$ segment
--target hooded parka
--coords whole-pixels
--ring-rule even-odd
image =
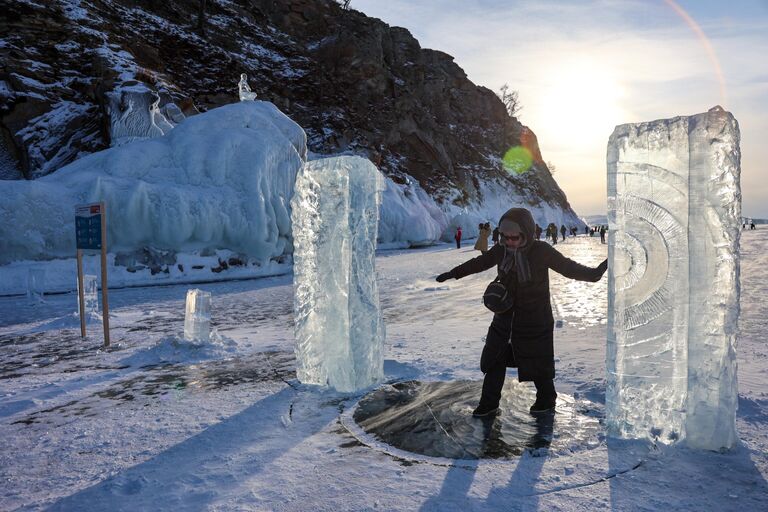
[[[490,327],[481,359],[481,370],[485,373],[500,366],[518,368],[519,381],[529,381],[554,378],[553,320],[549,287],[549,268],[570,279],[594,282],[599,281],[605,270],[604,264],[596,268],[587,267],[567,258],[547,243],[536,239],[534,221],[529,211],[522,208],[512,208],[501,217],[499,225],[507,218],[518,224],[525,237],[524,245],[516,249],[508,249],[502,241],[487,252],[452,269],[449,273],[456,279],[484,271],[496,266],[498,275],[515,295],[514,306],[506,312],[495,314]]]

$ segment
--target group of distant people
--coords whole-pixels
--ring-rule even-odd
[[[500,243],[499,230],[498,226],[492,229],[490,223],[480,223],[478,226],[478,236],[474,246],[474,250],[478,250],[483,254],[489,250],[488,237],[491,236],[492,243],[494,246]],[[534,232],[536,239],[540,240],[543,233],[545,233],[545,238],[552,241],[552,245],[558,244],[558,229],[555,223],[551,223],[546,227],[546,232],[536,223]],[[603,225],[590,227],[585,226],[585,235],[594,236],[597,232],[600,236],[602,244],[606,243],[605,236],[609,227]],[[568,229],[565,225],[561,225],[559,231],[563,241],[566,239],[566,233],[570,232],[571,236],[576,237],[579,229],[575,227]],[[454,237],[457,249],[461,249],[462,230],[459,225]]]
[[[754,222],[750,222],[749,227],[750,230],[755,230],[756,228],[755,224]],[[743,229],[746,229],[747,224],[745,223],[743,223]]]

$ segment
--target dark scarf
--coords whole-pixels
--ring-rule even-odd
[[[523,247],[516,249],[510,249],[504,246],[505,254],[501,264],[500,269],[506,274],[514,270],[517,274],[518,278],[518,282],[525,282],[530,281],[531,277],[530,267],[527,256],[528,250],[531,247],[529,242]]]

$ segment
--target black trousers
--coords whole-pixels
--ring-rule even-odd
[[[490,327],[481,359],[481,369],[485,374],[480,402],[482,407],[498,407],[505,378],[508,362],[514,361],[514,355],[510,341],[513,315],[496,314]],[[537,400],[557,397],[553,379],[534,379],[534,384],[537,390]]]

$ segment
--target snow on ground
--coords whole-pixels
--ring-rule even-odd
[[[199,348],[182,341],[185,285],[113,290],[110,295],[113,347],[102,350],[100,322],[90,322],[88,338],[80,339],[73,294],[49,296],[42,305],[20,297],[0,297],[0,435],[5,446],[0,454],[0,510],[205,510],[312,511],[409,510],[442,511],[507,510],[766,510],[768,506],[768,349],[764,337],[768,307],[764,300],[768,283],[768,230],[745,231],[742,240],[742,316],[738,350],[740,391],[737,427],[743,444],[731,453],[695,452],[683,448],[607,439],[604,432],[583,444],[533,451],[509,460],[454,461],[411,454],[381,445],[350,424],[349,412],[359,398],[304,386],[295,380],[292,336],[292,287],[290,275],[197,285],[213,294],[214,343]],[[491,316],[479,299],[493,272],[438,284],[433,276],[479,253],[470,249],[441,245],[417,250],[380,252],[377,261],[382,306],[387,329],[385,373],[388,381],[481,379],[478,358]],[[595,416],[603,419],[605,374],[606,278],[596,284],[571,282],[552,274],[558,385],[562,398],[592,409]],[[581,236],[556,245],[559,250],[585,264],[596,265],[608,252],[598,239]]]

